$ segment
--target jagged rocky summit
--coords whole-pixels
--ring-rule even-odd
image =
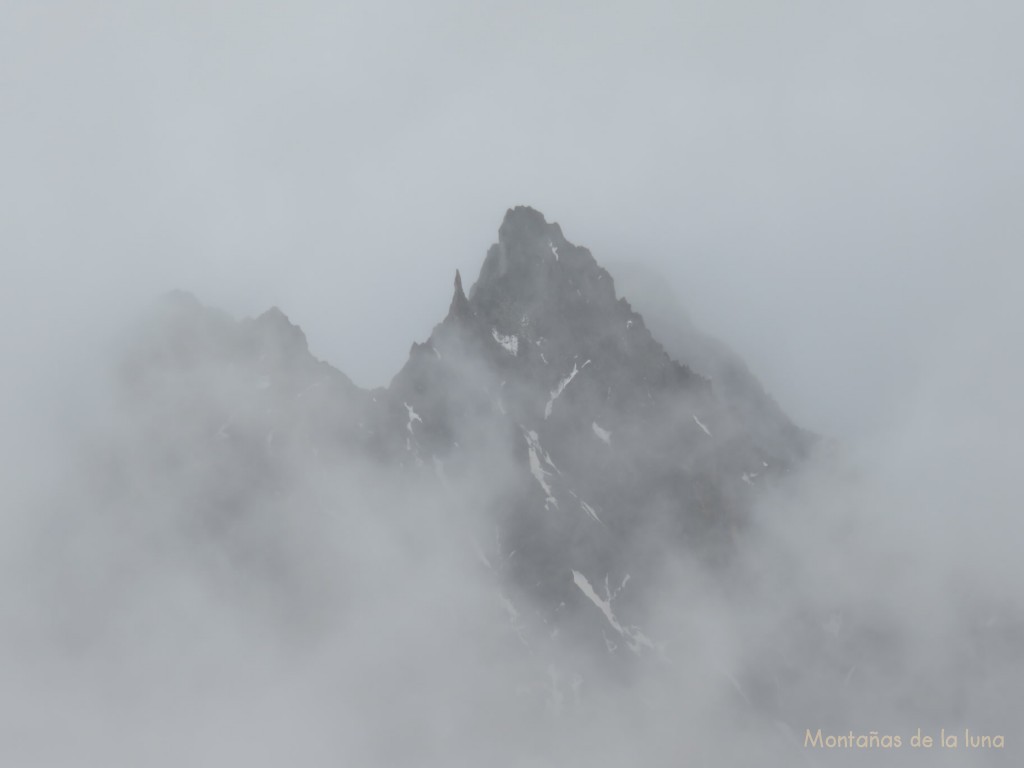
[[[790,422],[730,351],[689,327],[683,347],[700,351],[700,362],[670,358],[589,251],[566,240],[559,226],[527,206],[509,210],[468,294],[458,272],[448,312],[423,343],[413,343],[408,360],[386,389],[361,390],[340,372],[310,355],[303,332],[275,308],[252,320],[236,321],[180,293],[166,298],[122,367],[123,394],[146,431],[145,451],[134,457],[196,487],[191,515],[231,526],[257,508],[262,516],[319,502],[303,477],[326,477],[357,458],[397,477],[412,478],[462,499],[474,498],[465,547],[478,557],[482,574],[533,609],[513,611],[518,636],[539,638],[564,625],[572,643],[615,657],[639,657],[656,644],[633,623],[642,612],[644,584],[658,578],[665,550],[689,551],[712,563],[729,559],[735,531],[742,526],[758,488],[790,470],[807,452],[813,439]],[[105,472],[127,471],[112,459]]]

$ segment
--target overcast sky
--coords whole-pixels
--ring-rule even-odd
[[[997,301],[1014,301],[1022,272],[1022,4],[1014,2],[520,2],[343,3],[333,2],[0,2],[0,295],[9,399],[33,377],[17,371],[63,371],[88,349],[89,338],[164,290],[183,288],[239,317],[277,304],[306,331],[313,351],[365,386],[386,384],[446,310],[456,266],[473,282],[506,208],[520,203],[535,206],[628,283],[630,265],[660,274],[694,320],[735,347],[790,413],[806,426],[847,438],[872,432],[913,393],[927,361],[940,359],[945,338]],[[1002,312],[1003,322],[1019,323],[1020,312]]]

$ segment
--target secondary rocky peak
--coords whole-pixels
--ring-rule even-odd
[[[454,291],[448,314],[448,319],[463,318],[468,317],[473,313],[463,288],[460,271],[457,268],[454,281]]]
[[[274,306],[257,317],[253,322],[255,328],[262,339],[276,349],[294,354],[308,352],[308,344],[304,332],[287,317],[278,307]]]

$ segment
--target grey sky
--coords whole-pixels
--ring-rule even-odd
[[[455,267],[473,278],[507,206],[530,203],[561,224],[568,239],[590,247],[600,262],[659,271],[696,322],[733,345],[794,417],[811,428],[848,437],[871,432],[910,394],[947,333],[1019,282],[1021,230],[1022,8],[1013,2],[540,3],[210,3],[4,2],[0,27],[0,299],[10,366],[45,369],[81,349],[88,336],[161,291],[180,286],[239,316],[277,305],[306,330],[313,350],[364,385],[385,384],[444,313]]]

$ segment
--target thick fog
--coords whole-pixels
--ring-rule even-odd
[[[1023,754],[1016,731],[1024,711],[1021,432],[1022,126],[1020,6],[1012,2],[518,4],[501,10],[476,4],[7,3],[0,4],[0,360],[0,462],[0,764],[16,766],[381,765],[844,765],[879,759],[895,765],[1010,765]],[[169,474],[154,436],[188,446],[192,428],[123,398],[117,374],[157,296],[180,287],[238,319],[278,306],[307,334],[311,351],[365,387],[385,386],[445,313],[456,267],[472,283],[507,207],[532,204],[598,259],[669,352],[691,323],[726,342],[797,424],[826,437],[825,447],[796,474],[762,494],[727,576],[673,551],[638,618],[660,661],[624,680],[562,643],[524,655],[507,624],[529,606],[479,564],[489,505],[513,479],[506,457],[440,484],[396,476],[343,449],[332,473],[291,460],[272,496],[244,495],[247,514],[221,524],[195,511],[224,457],[199,454]],[[804,731],[901,734],[903,750],[807,749]],[[204,365],[186,383],[219,408],[236,383],[230,369]],[[909,749],[916,728],[936,736],[941,726],[961,734],[960,749]],[[963,728],[1006,738],[1003,750],[964,750]]]

